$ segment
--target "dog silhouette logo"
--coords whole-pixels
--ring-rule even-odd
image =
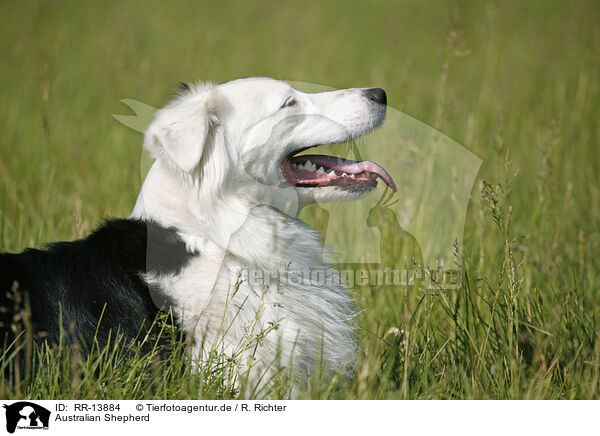
[[[14,433],[17,428],[22,429],[48,429],[50,416],[51,412],[43,407],[31,402],[22,401],[8,405],[4,405],[6,417],[6,428],[9,433]]]

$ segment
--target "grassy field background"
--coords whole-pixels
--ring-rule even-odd
[[[119,99],[134,98],[157,107],[167,102],[179,81],[209,80],[219,82],[239,77],[260,75],[339,87],[377,86],[387,89],[389,104],[439,130],[484,160],[472,192],[465,228],[462,289],[439,295],[408,294],[396,288],[378,292],[362,289],[359,295],[361,356],[352,382],[313,383],[302,398],[422,399],[429,398],[599,398],[600,361],[600,123],[600,4],[592,1],[445,1],[372,1],[232,2],[101,2],[37,1],[3,2],[0,8],[0,90],[0,251],[10,251],[83,236],[107,216],[128,216],[140,186],[141,135],[118,124],[110,114],[127,112]],[[0,397],[57,398],[160,398],[233,397],[239,394],[219,384],[218,371],[187,373],[179,350],[165,363],[151,357],[125,360],[111,350],[73,359],[64,351],[47,354],[46,365],[10,382],[0,381]],[[260,396],[285,396],[284,386]]]

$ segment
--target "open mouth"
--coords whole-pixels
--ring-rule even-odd
[[[390,175],[378,164],[368,161],[355,161],[333,156],[315,154],[294,156],[304,150],[300,150],[285,157],[282,163],[283,174],[287,182],[298,187],[316,188],[330,186],[335,186],[345,189],[352,189],[372,186],[374,188],[377,184],[378,177],[396,193],[396,186]]]

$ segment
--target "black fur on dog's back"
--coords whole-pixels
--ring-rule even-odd
[[[30,307],[33,336],[54,343],[58,343],[62,323],[66,343],[80,342],[91,344],[95,336],[100,346],[107,344],[110,330],[114,336],[118,329],[126,339],[137,338],[143,325],[148,328],[159,311],[152,301],[149,290],[141,275],[148,271],[166,272],[179,270],[188,262],[190,255],[186,252],[185,244],[173,230],[164,228],[155,223],[128,219],[115,219],[107,221],[88,237],[75,241],[49,244],[46,250],[29,249],[19,254],[0,254],[0,318],[0,344],[7,339],[9,344],[15,337],[11,328],[16,309],[15,298],[20,299]]]

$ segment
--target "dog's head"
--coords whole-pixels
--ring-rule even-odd
[[[362,137],[383,123],[386,112],[386,93],[380,88],[351,89],[313,94],[299,92],[283,82],[265,78],[238,79],[219,85],[200,85],[185,89],[169,104],[159,111],[146,133],[144,145],[157,159],[200,191],[201,196],[216,197],[233,193],[257,202],[281,205],[295,195],[299,207],[314,201],[338,201],[358,198],[375,189],[378,178],[395,190],[394,182],[381,166],[371,162],[358,162],[331,156],[300,153],[320,145],[342,143]]]

